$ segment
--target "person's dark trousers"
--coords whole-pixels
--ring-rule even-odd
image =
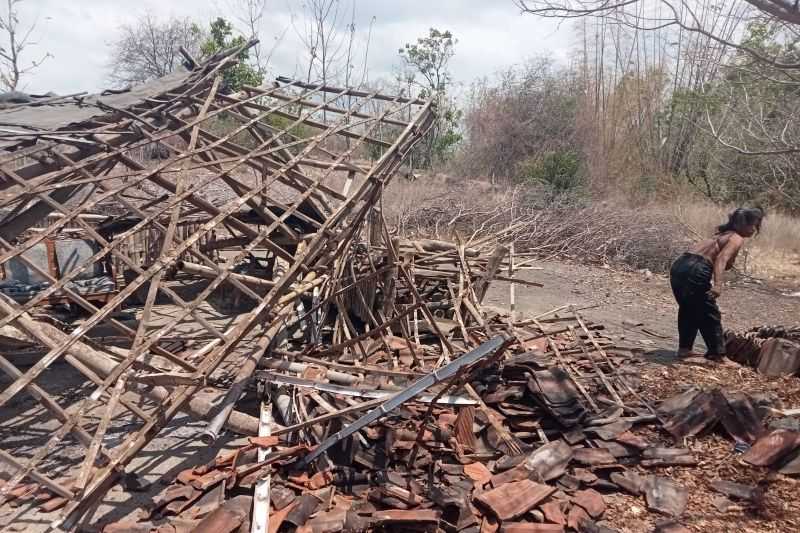
[[[670,273],[670,281],[673,293],[679,306],[678,316],[679,348],[691,351],[699,329],[708,350],[705,357],[720,358],[725,354],[725,348],[720,311],[714,298],[709,292],[712,286],[713,267],[709,260],[697,254],[685,253],[673,263]]]

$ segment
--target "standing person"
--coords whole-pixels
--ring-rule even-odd
[[[738,208],[729,215],[728,222],[718,227],[715,235],[695,245],[687,252],[681,255],[672,265],[670,272],[670,281],[674,296],[679,306],[678,315],[679,345],[678,356],[683,357],[691,354],[698,330],[699,330],[707,347],[706,358],[717,361],[723,360],[725,353],[725,345],[721,321],[721,314],[716,301],[721,294],[723,272],[732,268],[745,239],[751,237],[760,231],[762,221],[766,213],[760,208]]]

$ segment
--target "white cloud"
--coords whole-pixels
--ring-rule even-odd
[[[360,66],[370,20],[375,16],[369,52],[369,75],[372,80],[389,77],[395,65],[399,64],[398,49],[404,44],[426,34],[430,27],[450,30],[458,40],[452,66],[454,78],[465,85],[478,77],[489,75],[533,56],[547,54],[562,60],[568,55],[572,38],[568,26],[558,28],[554,22],[521,15],[511,0],[492,2],[476,0],[431,0],[375,1],[357,0],[357,61]],[[31,59],[48,51],[55,56],[25,80],[25,90],[32,92],[52,91],[63,94],[85,90],[93,92],[106,87],[110,47],[121,25],[135,21],[136,17],[148,11],[159,17],[189,17],[205,22],[218,15],[234,18],[230,5],[238,0],[140,0],[136,2],[117,0],[24,0],[21,14],[24,21],[31,21],[38,17],[37,46],[29,49]],[[298,75],[304,70],[305,55],[298,32],[291,22],[294,14],[295,24],[302,33],[301,0],[271,0],[260,37],[265,48],[271,48],[279,35],[284,35],[274,50],[271,66],[275,74]],[[342,27],[350,23],[350,1],[342,0],[340,19]]]

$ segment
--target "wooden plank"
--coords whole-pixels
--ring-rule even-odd
[[[126,379],[123,377],[117,381],[100,422],[97,427],[93,440],[88,450],[75,486],[76,491],[81,495],[91,475],[95,460],[101,448],[102,441],[108,429],[111,420],[119,402],[120,396],[125,390]]]
[[[254,533],[267,533],[269,525],[270,497],[270,491],[271,477],[270,473],[266,473],[263,478],[259,479],[256,483],[254,495],[251,530]],[[263,400],[261,401],[260,414],[259,437],[268,437],[272,435],[272,424],[271,405]],[[264,462],[272,448],[258,447],[257,458],[259,463]]]

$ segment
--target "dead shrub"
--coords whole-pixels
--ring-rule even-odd
[[[411,238],[453,239],[456,232],[467,245],[514,241],[517,253],[543,258],[567,258],[595,264],[612,264],[637,269],[648,269],[653,272],[666,272],[673,259],[688,247],[688,230],[669,213],[623,208],[602,203],[594,205],[568,195],[551,196],[540,188],[517,188],[501,194],[473,196],[457,191],[444,195],[440,192],[426,201],[419,200],[406,204],[389,219],[399,234]]]

